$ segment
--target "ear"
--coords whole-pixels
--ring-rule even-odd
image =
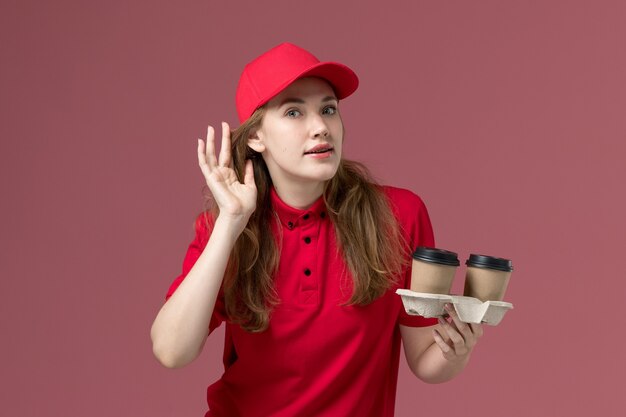
[[[250,148],[259,153],[263,153],[265,149],[265,146],[263,142],[262,137],[257,130],[250,133],[247,143]]]

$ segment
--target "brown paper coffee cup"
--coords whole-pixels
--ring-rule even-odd
[[[448,295],[452,286],[456,270],[459,265],[458,256],[456,253],[436,248],[418,247],[413,254],[412,268],[411,273],[411,291],[424,293],[441,294]]]
[[[482,255],[471,254],[469,259],[466,261],[467,269],[464,288],[464,295],[476,298],[482,301],[502,301],[506,292],[513,269],[512,262],[506,259]]]

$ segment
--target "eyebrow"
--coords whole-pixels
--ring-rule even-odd
[[[299,98],[293,97],[288,97],[281,101],[280,105],[279,103],[279,108],[288,103],[306,104],[305,103],[305,101]],[[331,96],[327,96],[321,101],[323,102],[334,101],[338,101],[337,97]]]

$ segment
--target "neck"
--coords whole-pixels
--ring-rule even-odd
[[[325,182],[317,182],[319,183],[303,184],[273,184],[277,194],[283,202],[292,207],[299,209],[307,209],[323,194]]]

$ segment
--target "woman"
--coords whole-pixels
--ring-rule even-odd
[[[214,129],[209,125],[206,142],[198,140],[199,164],[213,198],[213,207],[196,218],[196,236],[185,257],[182,274],[173,282],[151,329],[154,354],[165,367],[182,367],[197,358],[209,334],[224,321],[226,325],[223,377],[207,388],[208,416],[393,416],[401,340],[404,345],[408,363],[415,376],[429,383],[443,382],[457,375],[465,366],[483,328],[460,322],[453,309],[448,309],[451,321],[406,315],[395,289],[410,287],[410,252],[418,246],[435,246],[429,216],[421,199],[409,190],[375,184],[362,165],[341,158],[344,129],[337,103],[357,90],[358,78],[350,68],[336,62],[321,62],[306,50],[285,42],[259,56],[244,68],[237,90],[237,108],[241,125],[231,133],[228,124],[222,123],[222,145],[218,159],[214,150]]]

